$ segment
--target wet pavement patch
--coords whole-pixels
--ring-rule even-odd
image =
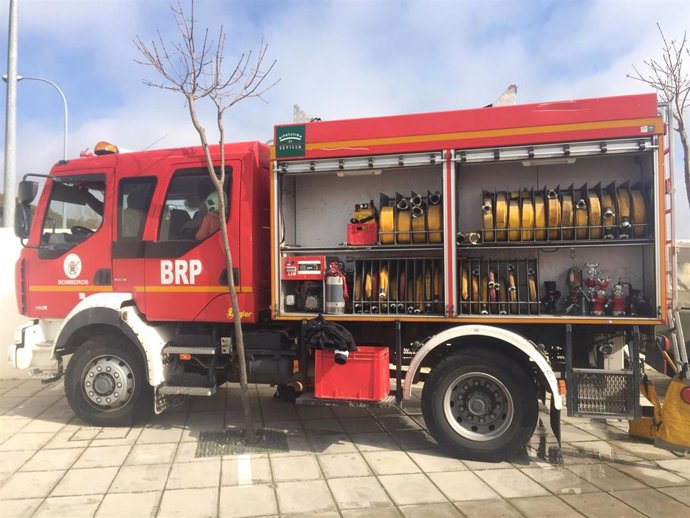
[[[210,457],[224,455],[259,453],[276,453],[289,451],[286,433],[282,430],[278,430],[262,428],[255,431],[255,437],[251,444],[247,442],[245,429],[230,429],[219,431],[201,431],[195,457]]]

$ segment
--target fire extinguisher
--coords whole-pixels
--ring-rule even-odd
[[[326,291],[325,304],[325,312],[328,314],[344,314],[346,302],[349,302],[349,298],[345,276],[342,272],[337,262],[331,262],[325,276]]]

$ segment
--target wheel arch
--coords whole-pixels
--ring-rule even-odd
[[[55,346],[56,357],[71,354],[88,339],[94,336],[103,334],[120,336],[130,342],[145,358],[145,352],[137,337],[128,326],[122,324],[119,312],[112,308],[98,307],[84,309],[65,322],[58,335]]]
[[[492,326],[468,324],[451,328],[441,332],[429,338],[414,356],[406,373],[403,390],[403,399],[410,399],[414,380],[422,366],[432,366],[443,356],[442,352],[455,351],[479,346],[499,351],[527,366],[532,360],[537,366],[542,378],[552,393],[554,408],[561,411],[562,403],[558,388],[558,382],[546,358],[533,342],[512,331]]]
[[[131,294],[119,293],[104,293],[90,296],[79,303],[69,314],[62,323],[55,340],[55,356],[59,357],[74,353],[86,340],[98,334],[114,335],[124,339],[135,349],[141,357],[150,383],[153,387],[161,382],[162,372],[162,364],[160,358],[161,340],[155,340],[155,344],[141,338],[142,333],[133,328],[132,324],[136,321],[140,328],[146,326],[142,318],[132,318],[139,313],[133,304]]]

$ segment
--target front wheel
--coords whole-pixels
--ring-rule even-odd
[[[153,398],[152,390],[146,378],[146,373],[142,358],[125,340],[107,336],[99,336],[88,340],[77,349],[70,360],[65,377],[65,392],[71,407],[79,417],[90,424],[100,426],[129,426],[142,420],[151,413]]]
[[[441,446],[452,454],[461,458],[491,461],[504,460],[523,451],[536,426],[538,415],[538,400],[534,383],[521,365],[502,355],[479,350],[469,350],[452,354],[441,361],[431,372],[425,382],[422,395],[422,409],[425,421],[431,433]]]

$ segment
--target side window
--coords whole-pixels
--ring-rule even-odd
[[[49,204],[43,224],[41,238],[42,244],[46,244],[57,250],[67,250],[86,239],[100,228],[103,220],[105,183],[104,175],[90,174],[78,179],[72,178],[61,180],[53,180]]]
[[[118,203],[118,227],[117,240],[123,240],[133,239],[136,240],[141,240],[142,234],[156,183],[156,177],[144,177],[140,178],[123,179],[119,184]]]
[[[195,168],[176,171],[169,186],[164,205],[158,239],[160,241],[187,240],[202,240],[220,229],[220,219],[218,211],[218,198],[213,184],[205,168]],[[232,171],[230,167],[226,167],[226,216],[229,212],[229,189]]]

